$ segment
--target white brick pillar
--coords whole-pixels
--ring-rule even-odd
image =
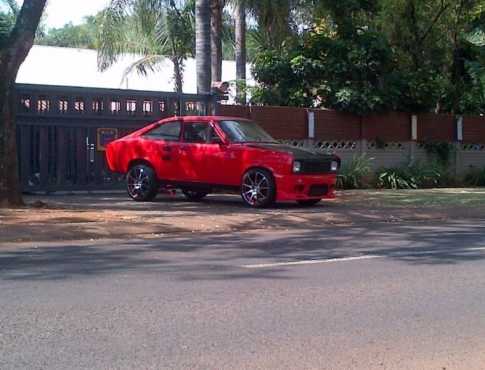
[[[418,137],[418,116],[414,113],[411,117],[411,133],[410,154],[410,162],[413,163],[415,162],[416,158],[417,143]]]
[[[315,127],[316,129],[315,120],[315,112],[309,110],[308,112],[307,110],[307,114],[308,134],[308,139],[313,140],[315,139]]]

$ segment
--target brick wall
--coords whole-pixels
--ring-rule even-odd
[[[407,113],[394,112],[383,114],[377,114],[364,117],[328,110],[311,110],[315,115],[315,140],[352,140],[357,141],[363,139],[370,141],[381,140],[385,142],[405,142],[411,140],[411,115]],[[226,105],[219,105],[216,113],[220,115],[248,118],[257,122],[273,136],[278,139],[308,139],[308,109],[289,107],[249,107]],[[452,142],[456,141],[456,119],[451,115],[430,114],[419,114],[417,127],[418,141],[445,141]],[[485,117],[465,116],[463,124],[463,143],[485,144]]]
[[[454,118],[452,115],[444,115],[434,114],[428,113],[430,114],[422,114],[418,115],[418,137],[419,141],[455,141],[456,135],[456,126]]]
[[[277,139],[285,139],[289,138],[294,139],[304,139],[308,137],[307,128],[307,113],[306,109],[290,107],[251,107],[251,118],[258,123],[274,137]]]
[[[463,141],[466,143],[485,143],[485,117],[472,117],[468,116],[464,117],[463,128]]]
[[[361,118],[351,114],[342,113],[331,110],[315,110],[315,139],[336,140],[359,140],[361,136]]]
[[[370,141],[378,139],[386,142],[393,141],[408,141],[411,137],[411,120],[410,115],[405,113],[392,112],[387,114],[377,115],[371,115],[363,118],[362,131],[363,138]]]

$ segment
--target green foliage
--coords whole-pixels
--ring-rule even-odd
[[[454,150],[453,144],[446,142],[424,142],[424,148],[429,156],[440,161],[442,164],[446,165],[449,163],[451,155]]]
[[[376,185],[378,188],[393,189],[407,189],[430,188],[445,186],[447,186],[452,183],[446,166],[437,161],[432,161],[413,164],[409,166],[388,168],[379,170],[377,173],[377,181]]]
[[[300,1],[309,8],[296,11],[307,28],[302,28],[284,43],[263,46],[264,50],[254,60],[254,73],[259,85],[253,100],[254,104],[273,104],[331,108],[363,115],[373,112],[392,110],[418,112],[482,113],[485,108],[485,8],[480,0],[455,1],[451,0],[432,0],[418,1],[396,0],[340,0]]]
[[[19,11],[19,8],[15,0],[0,0],[0,51],[4,47],[6,43],[11,31],[15,25],[16,17]]]
[[[350,162],[344,163],[338,175],[337,180],[337,187],[341,189],[358,189],[363,188],[367,185],[366,182],[371,172],[371,162],[373,159],[368,157],[364,154],[359,156],[354,156]]]
[[[53,28],[49,30],[43,35],[37,38],[36,43],[42,45],[79,48],[96,49],[97,45],[96,40],[96,36],[98,31],[100,16],[97,17],[92,16],[90,17],[86,17],[85,22],[79,25],[75,25],[69,23],[60,28]]]
[[[417,180],[407,168],[390,168],[379,171],[377,174],[377,188],[394,189],[417,189],[418,187]]]
[[[480,169],[474,168],[476,169],[472,169],[465,175],[464,180],[465,185],[470,186],[477,187],[475,186],[484,187],[485,185],[485,168]]]

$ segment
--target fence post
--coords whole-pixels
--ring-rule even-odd
[[[307,135],[309,140],[312,141],[315,139],[315,112],[308,110],[307,111],[307,119],[308,131],[308,135]]]
[[[367,140],[364,133],[364,120],[362,116],[360,116],[360,153],[361,155],[365,155],[367,152]]]
[[[454,146],[455,148],[455,177],[458,178],[461,172],[462,165],[462,161],[461,144],[463,141],[463,126],[464,120],[463,116],[459,115],[461,116],[457,116],[456,127],[456,141]]]
[[[414,115],[411,115],[411,134],[410,155],[410,160],[411,164],[415,162],[416,158],[416,143],[418,139],[418,117],[416,114],[412,114]]]

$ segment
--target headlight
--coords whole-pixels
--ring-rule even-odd
[[[298,173],[301,172],[301,162],[297,161],[294,161],[293,164],[293,171],[294,173]]]
[[[338,162],[336,161],[332,161],[331,164],[331,171],[337,171],[339,166]]]

